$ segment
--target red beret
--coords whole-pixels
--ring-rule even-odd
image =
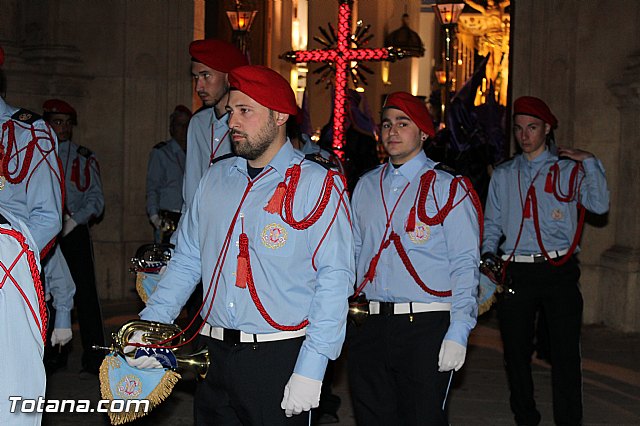
[[[247,65],[248,61],[245,55],[234,45],[224,41],[215,39],[207,39],[203,40],[197,40],[190,43],[189,52],[193,59],[219,72],[228,73],[233,69],[240,66]]]
[[[382,109],[391,107],[399,109],[408,115],[411,120],[418,126],[418,128],[431,137],[435,136],[435,132],[432,119],[426,107],[425,103],[418,98],[406,92],[395,92],[387,96]]]
[[[229,74],[229,82],[230,86],[244,93],[262,105],[272,110],[283,113],[295,116],[298,110],[295,95],[288,81],[275,71],[265,66],[257,66],[249,65],[234,69]]]
[[[46,119],[47,115],[54,114],[63,114],[70,115],[73,122],[73,124],[77,124],[77,114],[75,109],[71,105],[64,101],[59,99],[49,99],[43,103],[43,111]]]
[[[0,68],[3,65],[4,61],[4,51],[2,47],[0,47]]]
[[[541,119],[553,128],[557,128],[558,122],[545,102],[538,98],[530,96],[522,96],[514,101],[514,115],[529,115]]]
[[[183,113],[191,117],[192,114],[190,109],[184,105],[177,105],[174,110],[174,113]]]

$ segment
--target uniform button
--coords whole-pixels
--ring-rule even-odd
[[[230,308],[233,308],[234,307],[234,303],[232,302],[230,302],[229,305]]]
[[[395,192],[399,191],[398,190],[397,186],[396,188],[393,188],[394,193]]]

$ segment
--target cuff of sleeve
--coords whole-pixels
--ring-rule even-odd
[[[71,329],[71,319],[70,310],[56,308],[56,312],[54,326],[55,329]]]
[[[79,225],[85,225],[88,223],[91,216],[90,214],[88,215],[85,213],[79,212],[77,212],[73,214],[72,219]]]
[[[462,324],[451,323],[447,332],[443,340],[450,340],[455,342],[465,347],[467,347],[470,330],[468,327]]]
[[[309,350],[303,345],[300,350],[295,367],[293,372],[311,379],[322,381],[328,362],[328,358],[325,356]]]

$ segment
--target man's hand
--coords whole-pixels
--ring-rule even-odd
[[[147,356],[143,356],[136,358],[132,356],[125,356],[126,361],[130,366],[141,369],[152,368],[162,368],[161,363],[156,359],[152,357]],[[145,343],[142,338],[145,332],[139,330],[135,331],[128,343]],[[136,346],[128,345],[122,349],[125,355],[131,352],[135,352],[137,348]]]
[[[281,408],[285,410],[285,414],[288,418],[299,414],[304,411],[308,411],[319,406],[320,397],[322,382],[317,380],[312,379],[293,373],[285,387],[283,399],[281,403]]]
[[[162,222],[160,217],[156,214],[155,214],[150,217],[150,221],[154,227],[156,229],[160,229]]]
[[[558,156],[566,157],[580,162],[586,159],[594,157],[592,153],[582,150],[573,148],[558,147]]]
[[[55,328],[52,333],[51,338],[51,345],[54,346],[59,345],[63,346],[67,344],[72,338],[72,332],[71,328]]]
[[[466,355],[466,347],[463,346],[451,340],[444,340],[442,343],[439,354],[439,359],[438,364],[440,372],[449,371],[453,369],[457,371],[463,366]]]
[[[65,215],[64,220],[62,231],[62,236],[64,237],[70,233],[78,224],[71,216]]]

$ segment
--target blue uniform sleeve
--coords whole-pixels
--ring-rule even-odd
[[[88,188],[84,194],[83,202],[80,208],[73,212],[73,218],[76,223],[86,225],[93,217],[97,217],[102,214],[104,207],[104,198],[100,174],[98,161],[94,154],[84,160],[89,162],[89,169],[90,183]]]
[[[149,217],[158,214],[159,208],[160,191],[162,183],[162,167],[159,150],[154,148],[151,152],[149,157],[146,181],[146,210]]]
[[[53,132],[47,129],[48,137],[39,139],[40,149],[35,149],[31,165],[35,168],[29,178],[26,191],[27,208],[29,216],[27,225],[40,252],[52,241],[62,228],[62,204],[61,195],[62,175],[59,165],[57,154],[57,140]]]
[[[201,263],[198,218],[200,192],[199,188],[190,207],[181,219],[177,230],[173,235],[177,234],[175,250],[164,274],[158,283],[157,288],[147,301],[146,308],[140,312],[140,319],[169,323],[173,322],[190,296],[201,277]]]
[[[486,252],[497,253],[499,241],[502,235],[501,222],[501,212],[499,186],[500,172],[496,169],[490,181],[484,214],[484,224],[482,248],[481,252],[484,253]]]
[[[73,299],[76,288],[66,261],[60,250],[59,246],[57,246],[48,261],[44,264],[45,282],[45,293],[49,293],[53,298],[53,306],[56,312],[54,328],[71,328],[71,318],[70,313],[73,307]]]
[[[588,210],[597,214],[604,214],[609,210],[610,196],[606,180],[604,168],[601,162],[595,156],[582,161],[585,175],[580,190],[580,203]]]
[[[310,229],[308,233],[309,250],[313,251],[319,247],[313,262],[317,271],[315,291],[308,318],[309,322],[305,340],[300,350],[294,371],[296,373],[317,380],[322,380],[329,359],[336,359],[340,353],[345,338],[348,303],[348,297],[351,293],[355,276],[354,243],[350,220],[351,214],[347,195],[339,178],[334,176],[335,187],[323,215]],[[321,191],[322,179],[318,179],[307,193],[307,205],[309,209],[314,206]],[[335,219],[332,223],[336,211]]]
[[[467,188],[462,183],[458,188],[455,204],[460,203],[450,211],[443,224],[448,254],[452,295],[451,302],[451,322],[444,339],[454,341],[466,347],[469,333],[476,326],[477,312],[477,292],[479,280],[479,220],[477,212],[467,191],[473,191],[473,188]],[[441,194],[441,200],[438,204],[443,205],[449,191]]]

